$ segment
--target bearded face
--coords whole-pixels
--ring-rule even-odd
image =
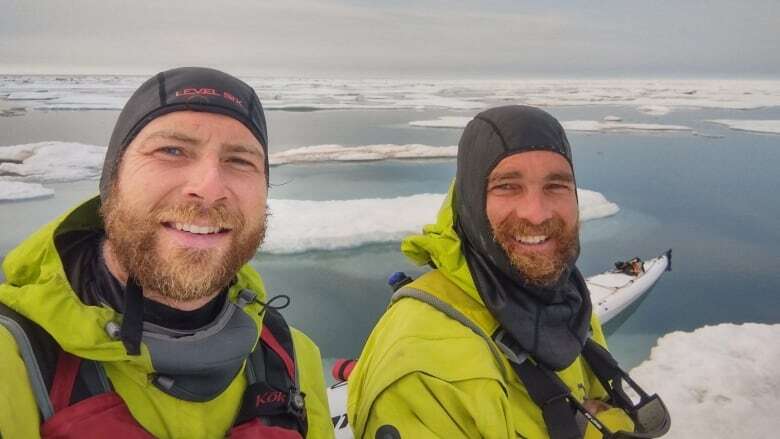
[[[188,302],[210,297],[229,285],[241,266],[252,258],[263,239],[265,230],[267,194],[264,148],[241,122],[227,116],[205,112],[177,111],[159,117],[148,123],[128,146],[121,159],[115,179],[101,208],[107,235],[106,248],[111,264],[120,265],[111,272],[133,276],[143,288],[145,296],[171,299],[177,302]]]
[[[144,289],[155,291],[164,297],[179,301],[189,301],[206,297],[227,286],[241,266],[251,259],[264,238],[265,230],[265,217],[252,224],[248,223],[241,213],[221,205],[206,208],[195,202],[156,207],[147,212],[132,205],[114,191],[102,208],[107,236],[117,259],[126,271],[135,278]],[[217,229],[213,234],[227,234],[224,245],[203,248],[179,246],[164,236],[168,233],[190,233],[182,230],[170,230],[188,224],[209,224],[211,228]]]
[[[578,224],[567,230],[563,220],[559,217],[555,217],[536,225],[527,220],[510,215],[494,228],[493,233],[495,241],[501,246],[515,269],[519,271],[529,284],[542,287],[548,287],[555,284],[568,266],[575,260],[579,253]],[[528,246],[534,246],[537,240],[553,241],[554,245],[549,251],[538,251]]]
[[[529,151],[509,156],[500,161],[490,174],[486,190],[486,212],[494,239],[504,251],[511,263],[529,284],[548,287],[556,283],[569,265],[574,263],[579,253],[579,216],[575,182],[571,166],[562,155],[548,151]]]

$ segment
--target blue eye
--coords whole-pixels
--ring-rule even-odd
[[[163,152],[165,154],[173,156],[179,156],[183,155],[183,151],[181,148],[172,146],[167,146],[159,149],[159,151]]]

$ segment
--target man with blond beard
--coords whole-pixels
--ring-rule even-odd
[[[459,142],[455,182],[439,213],[436,223],[425,227],[422,234],[406,238],[401,249],[413,262],[435,268],[397,291],[390,306],[369,337],[349,382],[348,416],[357,438],[510,438],[551,439],[595,438],[614,430],[634,431],[632,420],[623,409],[611,406],[613,389],[590,369],[596,369],[591,358],[609,358],[600,324],[593,315],[587,286],[575,265],[579,252],[579,213],[571,150],[562,126],[552,116],[534,107],[508,106],[483,111],[468,124]],[[596,352],[586,361],[583,355]]]
[[[100,184],[100,194],[42,228],[7,256],[3,265],[7,281],[0,288],[0,430],[4,439],[43,437],[72,438],[214,438],[218,437],[323,438],[333,437],[318,349],[305,335],[288,327],[279,313],[269,305],[260,276],[248,264],[264,239],[268,180],[268,141],[262,105],[251,86],[220,71],[202,68],[181,68],[162,72],[146,81],[131,97],[121,113],[109,143]]]

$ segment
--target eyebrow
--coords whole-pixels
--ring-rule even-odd
[[[193,144],[199,144],[200,140],[194,137],[188,135],[184,133],[178,131],[168,130],[162,130],[154,132],[147,136],[144,140],[145,141],[157,138],[168,139],[180,141]]]
[[[518,171],[509,171],[511,172],[502,173],[495,175],[490,176],[488,180],[489,183],[494,183],[506,180],[519,179],[523,178],[523,174]],[[545,181],[553,181],[571,183],[575,182],[572,173],[555,172],[547,175],[544,178]]]
[[[493,183],[499,181],[511,179],[515,179],[522,178],[522,173],[518,171],[512,171],[493,175],[491,175],[488,180],[489,183]]]
[[[574,182],[574,178],[572,174],[568,173],[552,173],[545,176],[545,181],[554,181],[572,183]]]
[[[242,144],[240,143],[236,144],[232,143],[224,144],[222,145],[231,152],[240,153],[246,153],[258,156],[262,158],[264,157],[264,153],[262,151],[262,146],[258,146]]]
[[[169,130],[163,130],[152,133],[144,139],[144,142],[156,138],[175,140],[195,145],[199,145],[203,142],[199,139],[191,136],[179,131]],[[232,152],[253,154],[263,158],[262,146],[257,147],[253,145],[248,145],[240,143],[228,143],[221,145]]]

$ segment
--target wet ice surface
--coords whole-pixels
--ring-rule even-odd
[[[437,108],[455,110],[477,110],[491,106],[514,103],[541,106],[619,105],[634,106],[642,113],[658,117],[684,108],[750,109],[780,105],[780,81],[719,80],[440,80],[270,78],[244,77],[246,81],[255,88],[265,108],[295,111],[338,109],[410,109]],[[0,76],[0,99],[11,101],[22,108],[52,110],[101,109],[120,109],[135,89],[146,78],[131,76],[7,76]]]
[[[727,126],[735,130],[752,132],[765,133],[780,134],[780,120],[748,120],[726,119],[717,119],[708,121]]]
[[[690,332],[674,332],[661,337],[650,353],[651,358],[632,370],[631,374],[648,392],[660,394],[671,414],[671,430],[664,438],[757,438],[773,437],[780,428],[780,374],[776,371],[780,357],[780,325],[746,323],[741,325],[725,324],[704,327]]]

